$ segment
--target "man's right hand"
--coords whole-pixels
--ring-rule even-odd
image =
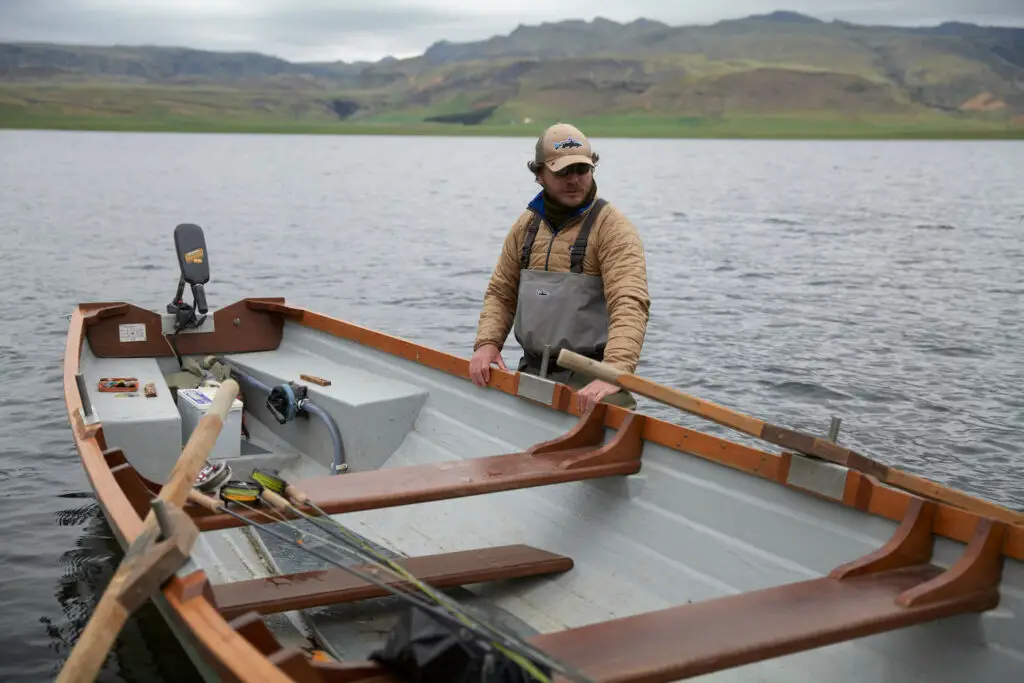
[[[495,363],[501,370],[508,370],[504,362],[498,347],[492,344],[485,344],[475,351],[470,361],[470,377],[474,384],[479,387],[487,386],[490,376],[490,366]]]

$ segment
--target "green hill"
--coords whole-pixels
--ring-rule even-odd
[[[0,126],[190,130],[256,130],[310,132],[447,132],[535,134],[539,124],[567,118],[601,134],[642,135],[1024,136],[1024,29],[948,23],[933,27],[903,28],[822,21],[788,11],[705,25],[675,27],[644,19],[625,24],[602,19],[520,26],[507,35],[470,43],[437,42],[417,58],[366,63],[296,63],[256,53],[226,53],[164,47],[96,47],[37,44],[0,44]]]

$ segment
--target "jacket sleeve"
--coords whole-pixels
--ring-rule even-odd
[[[512,227],[506,236],[498,260],[487,287],[479,320],[473,351],[486,344],[493,344],[501,349],[513,325],[517,304],[520,275],[519,262],[524,230],[524,217],[520,217]]]
[[[605,363],[626,372],[633,373],[637,367],[647,328],[650,307],[644,247],[636,229],[624,215],[609,216],[609,222],[603,228],[597,245],[599,262],[609,314],[609,326],[608,341],[604,356]]]

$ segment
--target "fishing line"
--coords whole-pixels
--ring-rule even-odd
[[[260,529],[286,543],[290,543],[314,556],[339,568],[381,589],[409,602],[442,621],[458,628],[466,628],[485,641],[487,645],[502,650],[502,644],[493,642],[486,633],[476,632],[484,629],[477,624],[471,623],[461,623],[457,616],[426,602],[414,594],[404,592],[372,576],[350,566],[342,564],[336,560],[302,543],[297,542],[270,528],[259,524],[229,509],[222,503],[221,510],[248,525]],[[550,683],[550,679],[527,660],[526,664],[519,663],[532,676],[543,683]],[[241,501],[234,501],[243,507],[268,516],[262,511]],[[509,659],[527,659],[524,655],[512,652]],[[282,522],[300,533],[305,533],[287,521]],[[461,636],[457,638],[461,646],[466,647],[465,637]],[[577,680],[587,683],[594,683],[582,675]],[[558,671],[572,678],[574,677],[563,671]],[[505,634],[498,633],[500,637],[508,638]],[[334,545],[327,541],[328,547]],[[557,670],[563,667],[551,667]]]
[[[571,678],[578,680],[589,681],[582,673],[550,658],[550,656],[515,636],[505,633],[481,619],[469,616],[467,608],[454,602],[451,598],[429,587],[403,567],[391,559],[380,554],[357,534],[348,529],[303,495],[304,502],[322,515],[332,525],[328,528],[316,518],[307,514],[284,498],[289,508],[318,528],[339,539],[365,560],[378,565],[410,583],[456,616],[467,626],[471,625],[490,633],[490,637],[504,642],[506,648],[512,646],[526,653],[530,657]],[[271,472],[256,468],[251,478],[283,498],[289,487],[286,481]],[[515,661],[519,654],[508,652],[501,647],[497,648]],[[544,676],[539,672],[530,671],[536,676]],[[525,669],[532,668],[517,661]]]

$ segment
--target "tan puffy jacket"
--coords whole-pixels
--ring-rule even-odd
[[[648,324],[650,301],[648,293],[644,247],[637,231],[630,221],[610,203],[600,213],[590,233],[583,263],[584,273],[602,277],[610,322],[604,362],[626,372],[635,372]],[[493,344],[501,349],[513,326],[517,303],[520,274],[520,256],[527,229],[534,216],[533,210],[526,210],[516,221],[506,236],[499,258],[485,293],[474,350],[485,344]],[[574,218],[555,235],[547,223],[542,220],[533,245],[529,268],[565,272],[570,270],[570,248],[578,235],[586,214]]]

